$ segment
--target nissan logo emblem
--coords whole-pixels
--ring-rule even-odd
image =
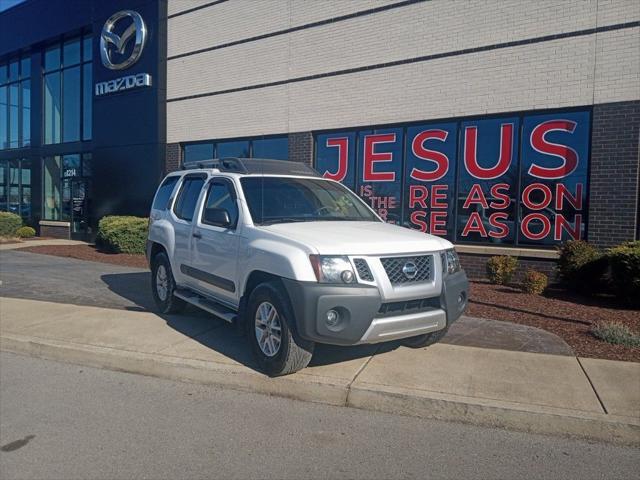
[[[402,269],[403,274],[404,274],[407,279],[411,279],[415,278],[418,272],[417,266],[413,262],[409,261],[410,262],[406,262]]]
[[[146,41],[147,35],[147,31],[146,26],[140,14],[131,10],[123,10],[114,14],[105,22],[100,39],[100,52],[103,65],[107,68],[113,70],[120,70],[128,68],[136,62],[140,57]],[[134,45],[129,56],[123,59],[119,62],[114,61],[114,57],[117,52],[117,59],[124,56],[127,45],[132,38],[134,39]],[[122,24],[131,20],[131,24],[126,27],[120,36],[114,32],[117,23]]]

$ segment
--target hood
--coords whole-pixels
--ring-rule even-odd
[[[313,247],[322,255],[375,255],[428,252],[452,248],[452,244],[444,239],[406,228],[381,222],[320,221],[312,222],[284,223],[261,227],[270,232]]]

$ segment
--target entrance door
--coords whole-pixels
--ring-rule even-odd
[[[86,178],[68,178],[63,180],[63,207],[67,214],[70,221],[71,238],[81,240],[87,240],[91,238],[93,232],[91,228],[90,187],[90,180]]]

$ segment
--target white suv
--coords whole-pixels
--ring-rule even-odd
[[[451,323],[458,319],[467,305],[468,281],[451,243],[443,239],[383,222],[362,200],[340,183],[322,178],[307,165],[285,161],[229,158],[186,165],[184,170],[169,174],[158,188],[151,211],[147,255],[152,272],[152,292],[159,309],[164,313],[176,313],[190,303],[230,322],[242,322],[260,366],[269,375],[289,374],[305,367],[310,362],[315,342],[339,345],[355,345],[401,339],[410,347],[421,347],[434,343],[443,337]]]

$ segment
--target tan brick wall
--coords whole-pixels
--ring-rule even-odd
[[[632,100],[640,98],[640,27],[521,45],[312,80],[168,103],[167,142],[172,142],[292,132],[502,112]],[[640,20],[640,2],[617,0],[523,2],[519,0],[455,2],[435,1],[418,3],[246,43],[168,60],[168,99],[215,92],[428,55],[439,54]],[[234,0],[168,19],[169,57],[392,3],[371,1]],[[182,8],[173,5],[177,0],[169,1],[170,14]]]

